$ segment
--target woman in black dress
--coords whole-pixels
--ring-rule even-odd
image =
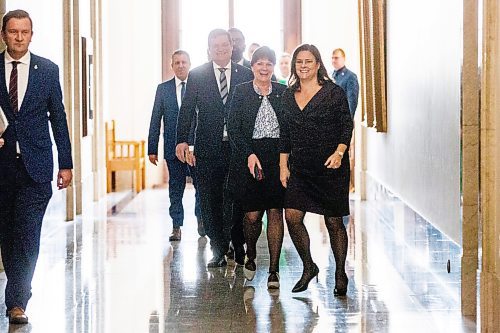
[[[256,244],[262,230],[262,219],[264,212],[267,212],[267,234],[270,256],[268,284],[268,288],[272,289],[279,288],[279,258],[284,234],[283,211],[284,189],[280,181],[280,150],[279,145],[281,114],[281,98],[286,86],[271,81],[276,60],[275,53],[269,48],[264,46],[257,49],[253,54],[251,62],[251,67],[254,74],[254,80],[237,86],[232,99],[228,122],[228,132],[232,149],[232,158],[228,183],[230,189],[241,205],[242,209],[245,213],[244,222],[244,230],[247,247],[247,257],[243,268],[245,276],[248,280],[252,280],[256,271]]]
[[[347,98],[343,90],[329,79],[318,49],[314,45],[304,44],[295,49],[292,59],[292,76],[290,86],[284,94],[282,99],[284,120],[281,133],[280,178],[286,188],[285,205],[285,217],[290,235],[303,263],[303,275],[291,291],[298,292],[306,290],[310,281],[319,274],[319,270],[311,257],[309,236],[303,221],[306,211],[323,215],[330,238],[330,242],[336,263],[334,295],[346,295],[348,280],[345,271],[345,263],[347,251],[347,234],[341,217],[349,214],[349,164],[348,147],[351,139],[353,124],[350,116]]]

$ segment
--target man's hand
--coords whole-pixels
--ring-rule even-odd
[[[0,138],[0,148],[2,148],[5,142],[3,138]]]
[[[158,161],[158,155],[150,154],[149,156],[149,160],[152,164],[156,166]]]
[[[189,152],[189,147],[187,143],[185,142],[181,143],[179,143],[176,147],[176,155],[179,160],[184,163],[186,162],[186,152]]]
[[[60,170],[59,170],[57,178],[57,185],[59,190],[63,189],[68,187],[71,182],[72,178],[72,170],[70,169],[62,169]]]
[[[196,158],[193,151],[188,151],[190,150],[186,151],[186,161],[189,165],[193,167],[196,166]]]

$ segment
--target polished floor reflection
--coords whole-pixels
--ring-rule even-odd
[[[0,332],[67,333],[237,332],[473,332],[477,326],[460,316],[460,248],[453,243],[396,199],[390,198],[364,202],[352,201],[352,216],[347,226],[350,240],[348,259],[349,290],[346,298],[333,297],[335,267],[322,217],[308,214],[306,224],[311,236],[312,254],[320,269],[319,282],[312,281],[307,291],[294,295],[290,290],[301,275],[302,265],[287,233],[280,261],[281,287],[279,291],[268,291],[266,287],[268,258],[265,233],[259,241],[256,278],[251,282],[245,281],[241,266],[207,270],[205,265],[211,254],[206,238],[198,238],[193,210],[194,197],[192,189],[186,190],[185,201],[186,219],[181,242],[168,243],[172,223],[168,216],[168,189],[145,190],[135,197],[125,194],[114,194],[102,202],[85,207],[85,214],[73,223],[63,223],[57,203],[52,203],[43,231],[42,248],[33,285],[33,297],[27,310],[31,323],[23,327],[8,326],[7,318],[0,317]],[[0,272],[0,289],[5,287],[5,275]],[[3,299],[0,298],[0,312],[4,312]],[[449,259],[450,272],[446,271]]]

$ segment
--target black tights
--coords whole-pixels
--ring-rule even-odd
[[[285,217],[291,238],[303,263],[304,271],[312,271],[314,263],[311,256],[310,247],[310,239],[306,228],[303,222],[305,214],[305,212],[294,209],[285,209]],[[333,252],[336,264],[336,276],[344,276],[345,272],[345,263],[347,254],[348,240],[346,229],[343,223],[342,217],[336,217],[324,216],[325,224],[329,234],[331,247]]]
[[[269,272],[279,272],[279,260],[283,239],[284,229],[282,209],[269,209],[267,212],[268,223],[267,228],[267,235],[270,257]],[[247,256],[249,260],[255,260],[256,256],[256,244],[262,230],[262,218],[265,211],[255,211],[253,212],[246,212],[244,220],[244,229],[247,246]]]

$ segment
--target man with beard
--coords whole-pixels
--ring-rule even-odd
[[[246,47],[245,42],[245,38],[242,32],[238,29],[233,27],[234,28],[227,29],[230,35],[233,43],[233,52],[232,50],[231,60],[235,62],[250,69],[251,65],[249,60],[244,59],[243,54]]]

